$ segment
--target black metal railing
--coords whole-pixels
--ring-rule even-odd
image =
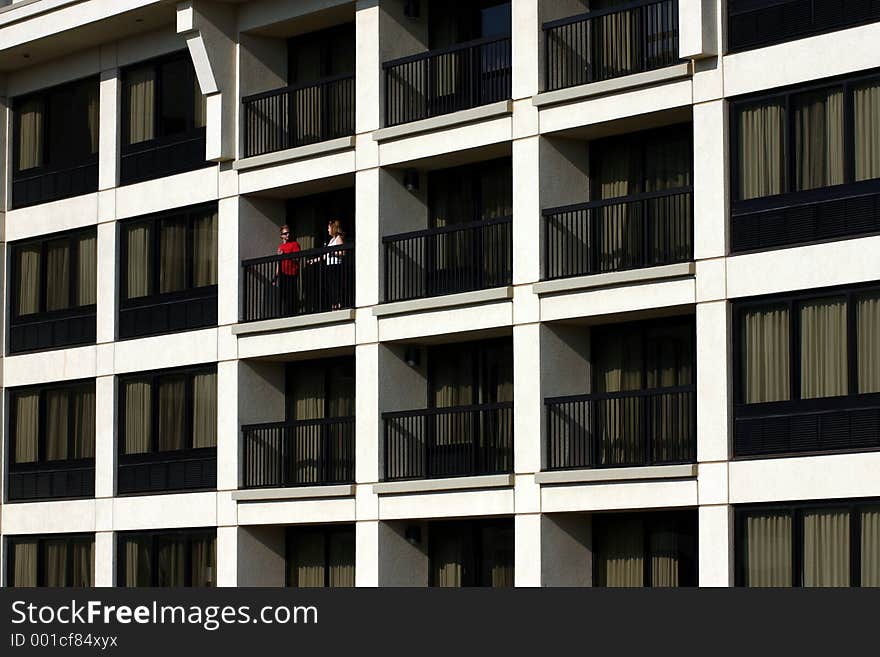
[[[261,424],[242,427],[243,443],[243,488],[268,488],[350,483],[354,482],[355,442],[355,417],[341,417],[323,419]]]
[[[735,409],[734,432],[734,453],[736,457],[747,457],[815,452],[855,451],[880,448],[880,393],[854,396],[769,403],[739,406]]]
[[[860,25],[880,20],[880,4],[874,0],[776,0],[770,3],[753,0],[728,0],[728,52],[734,52],[779,43],[803,37]]]
[[[151,140],[136,144],[123,146],[120,161],[120,185],[126,185],[185,172],[213,165],[214,163],[206,160],[206,128],[199,128],[186,133]]]
[[[691,187],[647,193],[545,210],[544,279],[552,279],[663,265],[693,260],[693,197]]]
[[[218,304],[217,299],[217,284],[172,293],[160,294],[133,299],[124,300],[120,303],[119,318],[119,337],[123,339],[149,336],[172,332],[205,328],[217,325]]]
[[[696,393],[694,385],[669,388],[584,395],[545,399],[547,414],[547,470],[587,468],[623,467],[694,462],[696,457]]]
[[[542,26],[545,34],[545,90],[550,91],[614,78],[669,66],[679,61],[678,34],[678,0],[641,0],[546,23]]]
[[[734,203],[731,216],[731,250],[735,252],[762,249],[849,237],[880,232],[880,181],[866,181],[861,182],[744,201]]]
[[[512,95],[511,78],[511,37],[481,39],[385,62],[385,125],[391,126],[454,112],[508,99]]]
[[[383,413],[384,427],[384,480],[426,479],[509,473],[513,467],[513,402],[499,403],[387,413]]]
[[[63,310],[11,318],[9,330],[9,353],[18,353],[94,343],[96,339],[96,307],[91,305],[75,309]]]
[[[117,480],[117,489],[119,494],[169,492],[178,491],[215,489],[217,478],[217,451],[215,447],[202,448],[133,455],[120,455],[118,459]]]
[[[311,314],[355,307],[355,244],[345,244],[280,255],[276,255],[242,261],[243,301],[241,321],[246,322]]]
[[[503,217],[498,219],[471,222],[384,237],[384,282],[386,302],[443,295],[509,285],[512,280],[512,217]]]
[[[247,96],[242,99],[244,119],[244,151],[246,157],[298,147],[354,134],[355,106],[355,79],[353,74],[330,77],[304,85],[297,85]]]
[[[11,464],[8,472],[7,497],[8,501],[31,501],[51,499],[95,497],[95,462],[93,458],[50,463],[32,464]]]
[[[12,208],[20,208],[94,192],[98,191],[98,166],[97,157],[93,156],[89,161],[75,166],[53,169],[35,169],[19,173],[14,173],[12,179]]]

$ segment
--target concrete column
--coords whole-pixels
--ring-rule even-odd
[[[96,268],[97,284],[96,307],[96,335],[98,344],[114,342],[115,338],[117,307],[118,300],[116,267],[117,261],[117,224],[113,222],[98,224],[97,231],[97,263]]]
[[[518,513],[514,518],[514,582],[516,587],[537,587],[541,585],[541,513],[532,513],[524,514]]]
[[[94,583],[95,587],[113,587],[116,582],[116,564],[115,551],[116,536],[113,532],[107,531],[100,531],[95,533]]]
[[[380,112],[382,105],[382,71],[380,57],[380,9],[378,0],[358,0],[355,13],[356,46],[355,85],[357,104],[355,131],[359,134],[376,130],[381,126]]]
[[[540,280],[540,274],[542,247],[541,212],[539,186],[539,177],[540,173],[539,160],[540,138],[536,136],[514,141],[512,146],[513,190],[513,284],[523,284]]]
[[[355,351],[356,409],[355,479],[359,484],[378,482],[380,474],[380,453],[381,419],[379,409],[379,355],[380,347],[377,343],[357,346]]]
[[[240,286],[239,282],[241,269],[239,255],[239,215],[240,205],[238,197],[231,197],[220,200],[218,204],[218,325],[237,324],[239,317],[239,300]]]
[[[99,176],[98,190],[109,190],[118,186],[118,169],[121,135],[121,122],[119,118],[121,102],[121,86],[118,68],[110,68],[102,71],[100,75],[99,98],[100,109],[99,114]],[[104,62],[104,52],[102,48],[102,65]]]
[[[697,455],[698,462],[727,461],[730,453],[731,380],[729,369],[730,359],[729,353],[731,336],[728,303],[723,300],[697,304],[696,311],[697,366]]]
[[[698,518],[698,582],[700,587],[728,587],[734,585],[733,552],[733,507],[725,504],[715,506],[700,506]]]
[[[513,326],[514,378],[514,467],[516,473],[533,473],[541,470],[542,458],[541,440],[542,426],[541,369],[541,359],[540,338],[541,328],[539,323]]]
[[[239,527],[217,527],[216,544],[216,560],[217,572],[215,576],[215,586],[220,587],[237,587],[238,580]]]
[[[98,376],[95,381],[96,415],[95,468],[95,498],[112,498],[115,493],[116,456],[116,417],[115,390],[116,384],[114,376]]]
[[[539,69],[540,61],[537,57],[540,27],[539,20],[539,0],[511,0],[512,20],[512,91],[514,99],[528,98],[538,93],[539,87]]]
[[[358,521],[355,526],[355,582],[357,587],[377,587],[379,583],[379,522],[375,520]]]
[[[727,109],[724,99],[693,105],[694,181],[694,256],[697,260],[726,256],[728,249],[728,221],[730,197],[728,168],[729,156]]]
[[[382,173],[379,168],[369,169],[355,173],[355,182],[356,230],[357,238],[355,268],[356,282],[356,304],[358,308],[377,304],[380,298],[381,272],[380,258],[381,248],[381,240],[379,206],[379,183]]]
[[[238,410],[239,380],[239,361],[225,361],[217,364],[217,405],[218,409],[217,430],[217,490],[233,490],[238,488],[239,474],[240,436]]]

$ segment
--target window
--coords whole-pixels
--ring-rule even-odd
[[[8,565],[7,576],[7,585],[13,587],[94,587],[94,537],[90,535],[65,535],[48,536],[8,537],[7,542]]]
[[[94,342],[96,329],[95,318],[97,289],[96,266],[96,229],[54,235],[47,239],[15,243],[11,248],[12,270],[10,349],[12,353]]]
[[[477,2],[457,0],[455,1],[431,2],[429,9],[429,49],[434,50],[482,38],[498,38],[511,35],[511,2],[499,2],[495,0],[481,0]]]
[[[206,100],[201,91],[188,52],[174,54],[125,69],[122,74],[123,93],[122,116],[122,129],[123,133],[121,183],[126,184],[186,171],[210,164],[205,159]]]
[[[128,532],[119,534],[117,551],[118,565],[117,584],[123,587],[216,587],[216,565],[215,530],[178,530],[180,531],[138,533]]]
[[[286,538],[287,552],[287,587],[355,587],[355,532],[353,526],[331,526],[315,528],[301,527],[288,529]]]
[[[817,291],[791,297],[781,297],[741,302],[735,305],[735,453],[739,456],[801,452],[822,452],[880,447],[880,290],[875,286]]]
[[[21,207],[97,191],[97,157],[99,141],[99,103],[97,78],[89,78],[15,99],[13,103],[13,207]]]
[[[877,179],[880,175],[880,135],[874,127],[880,122],[880,78],[869,78],[846,80],[825,86],[787,92],[756,100],[739,101],[733,104],[735,146],[734,193],[739,201]]]
[[[736,512],[737,558],[737,585],[751,587],[850,587],[880,587],[880,502],[843,501],[807,503],[779,506],[740,507]]]
[[[514,541],[512,520],[491,521],[447,521],[430,523],[428,534],[430,557],[429,585],[436,587],[510,587],[514,586]]]
[[[595,558],[593,564],[593,581],[595,586],[606,587],[673,587],[697,585],[696,551],[696,513],[692,512],[647,514],[641,513],[615,514],[594,514],[592,532]]]
[[[120,380],[121,428],[122,439],[120,449],[122,455],[147,454],[216,447],[217,396],[216,367],[126,377]]]
[[[355,69],[355,23],[351,23],[298,36],[288,40],[288,84],[292,86],[300,86],[315,82],[323,78],[353,74]]]
[[[121,224],[120,336],[124,338],[216,325],[216,310],[218,254],[217,238],[218,224],[216,203],[129,221]]]

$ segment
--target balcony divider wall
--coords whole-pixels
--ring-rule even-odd
[[[97,231],[93,228],[52,235],[39,239],[13,243],[10,248],[12,282],[9,295],[10,318],[9,323],[9,353],[19,353],[93,343],[96,338],[97,256]]]
[[[623,0],[609,0],[590,4],[596,7],[583,14],[543,23],[545,51],[544,91],[551,91],[605,80],[670,66],[680,61],[678,53],[678,0],[649,0],[638,2]]]

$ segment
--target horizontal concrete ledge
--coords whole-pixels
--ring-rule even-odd
[[[647,282],[691,276],[695,275],[695,266],[693,262],[684,263],[617,272],[545,281],[533,284],[533,293],[540,295],[558,293],[582,289],[605,287]]]
[[[279,500],[348,497],[354,496],[355,488],[353,484],[339,485],[313,486],[306,487],[241,490],[232,493],[232,500],[239,502],[264,501]]]
[[[380,129],[373,132],[373,140],[381,142],[406,137],[422,133],[439,130],[458,125],[494,118],[512,113],[513,104],[511,100],[505,100],[486,105],[404,124]]]
[[[691,64],[686,62],[664,68],[564,89],[540,93],[533,98],[533,105],[539,107],[576,101],[582,99],[648,86],[685,78],[691,76]]]
[[[388,303],[375,306],[372,311],[374,316],[381,317],[473,305],[477,305],[491,302],[508,300],[513,297],[513,286],[508,286],[500,288],[495,288],[442,296]]]
[[[613,482],[692,478],[697,476],[697,464],[692,464],[655,466],[620,468],[571,470],[565,471],[539,472],[535,476],[535,482],[541,484],[600,483]]]
[[[437,492],[457,490],[484,489],[510,487],[514,486],[514,474],[502,474],[500,475],[492,475],[465,477],[377,483],[373,484],[373,492],[379,495]]]
[[[236,170],[244,170],[289,162],[328,154],[353,148],[355,144],[355,136],[350,136],[308,145],[241,159],[236,161],[232,167]]]
[[[232,334],[242,336],[301,328],[314,327],[331,324],[353,321],[355,316],[355,309],[341,310],[287,318],[274,319],[234,325],[232,329]]]

